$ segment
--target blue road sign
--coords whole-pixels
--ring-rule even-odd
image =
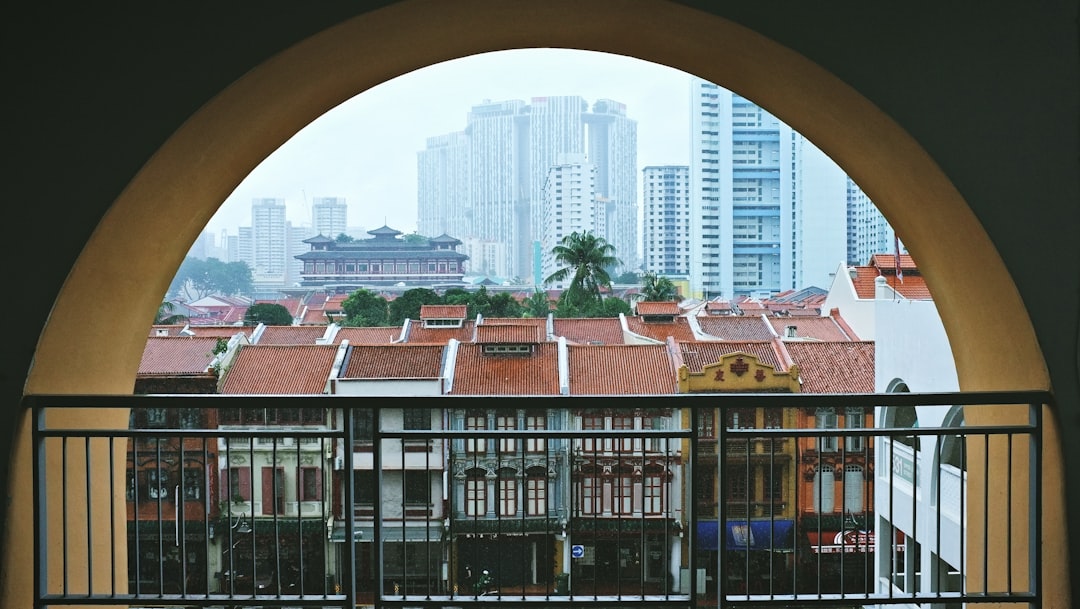
[[[572,558],[582,558],[584,555],[584,545],[573,544],[571,548],[571,554]]]

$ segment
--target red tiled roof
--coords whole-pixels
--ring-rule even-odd
[[[924,279],[921,275],[910,273],[904,275],[902,279],[898,279],[891,269],[886,269],[881,267],[862,266],[853,267],[856,271],[856,276],[852,280],[857,296],[861,299],[875,299],[875,280],[880,275],[885,277],[887,284],[903,297],[913,300],[928,300],[932,298]]]
[[[677,315],[681,312],[678,303],[674,301],[640,301],[636,303],[636,312],[638,316],[657,315]]]
[[[482,325],[534,325],[546,331],[547,317],[516,318],[492,317],[484,317],[482,320]]]
[[[760,316],[698,316],[697,321],[699,326],[702,331],[721,340],[763,341],[772,339],[774,336],[764,321]]]
[[[314,345],[316,340],[323,337],[326,333],[326,326],[266,326],[261,336],[258,340],[258,345]]]
[[[238,351],[226,374],[220,390],[221,394],[324,394],[338,347],[331,345],[260,345],[243,345]]]
[[[294,318],[299,316],[303,312],[304,303],[302,299],[293,297],[294,298],[268,299],[262,299],[256,300],[254,304],[277,304],[283,306]]]
[[[370,344],[388,344],[394,342],[400,333],[400,327],[344,327],[339,329],[334,338],[335,345],[344,340],[348,340],[351,345]]]
[[[217,337],[149,337],[145,345],[138,371],[138,375],[179,375],[204,374],[215,356],[213,351],[217,343]]]
[[[794,362],[799,366],[803,393],[874,393],[875,363],[874,359],[875,347],[874,342],[864,341],[840,342],[826,342],[808,341],[806,342],[787,342],[785,345]]]
[[[180,324],[155,324],[151,326],[149,333],[149,337],[160,337],[177,336],[182,329],[187,325],[182,323]]]
[[[408,331],[404,342],[411,343],[434,344],[447,344],[452,338],[462,342],[472,342],[474,335],[475,321],[468,320],[464,322],[461,328],[445,327],[424,327],[423,323],[416,320],[409,320]]]
[[[438,378],[442,372],[442,357],[446,346],[440,345],[414,345],[399,344],[395,345],[350,345],[344,368],[338,378],[386,379],[391,378],[403,379],[410,378]]]
[[[570,395],[665,394],[677,393],[677,375],[666,345],[573,345],[568,347],[570,386]]]
[[[502,324],[492,325],[482,324],[475,327],[475,342],[479,344],[491,344],[495,343],[504,344],[539,343],[544,341],[544,331],[534,324],[526,324],[516,325]]]
[[[230,325],[228,326],[198,326],[190,327],[189,330],[193,332],[195,336],[202,337],[217,337],[230,338],[238,334],[243,334],[249,338],[255,328],[254,326],[240,326]]]
[[[326,311],[320,308],[310,308],[304,311],[304,315],[300,322],[301,325],[328,325],[331,320],[327,318]]]
[[[559,395],[559,383],[557,343],[545,342],[535,346],[532,354],[528,356],[516,355],[483,355],[484,345],[472,343],[463,343],[458,346],[453,383],[450,395]]]
[[[807,338],[825,341],[848,341],[855,340],[858,338],[847,334],[841,326],[831,317],[801,317],[797,318],[779,317],[769,317],[768,321],[782,339],[788,340],[792,338]],[[787,329],[790,325],[795,327],[795,337],[787,337]]]
[[[684,317],[676,317],[673,322],[645,322],[638,316],[626,316],[628,330],[633,332],[663,342],[670,337],[678,341],[693,341],[697,340],[689,324],[688,320]]]
[[[563,337],[571,344],[583,344],[621,345],[625,343],[621,322],[617,318],[553,318],[553,331],[555,335]]]
[[[467,305],[422,305],[420,311],[420,320],[431,319],[465,319],[467,316]]]
[[[771,341],[749,341],[685,342],[679,343],[682,358],[690,372],[702,372],[704,365],[716,363],[725,355],[737,352],[742,352],[755,356],[760,363],[769,365],[775,368],[777,372],[785,372],[787,368],[783,358],[777,351],[777,346],[775,342]]]

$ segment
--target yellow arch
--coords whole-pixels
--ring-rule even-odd
[[[69,275],[41,337],[26,387],[28,393],[130,393],[148,328],[174,271],[222,201],[259,162],[311,121],[348,98],[411,70],[479,52],[534,47],[564,47],[623,54],[681,69],[742,93],[812,140],[858,182],[901,235],[927,278],[952,344],[962,390],[1049,388],[1048,371],[1022,300],[991,240],[947,177],[907,133],[860,94],[806,58],[732,22],[687,7],[658,0],[508,2],[504,0],[405,0],[338,24],[277,55],[233,83],[186,122],[146,164],[104,216]],[[9,514],[4,606],[23,606],[30,595],[30,565],[15,549],[32,547],[28,492],[15,494]],[[29,422],[24,421],[13,448],[11,488],[30,489]],[[1056,545],[1063,556],[1044,556],[1046,585],[1067,590],[1067,562],[1064,543]],[[1061,488],[1060,455],[1047,454],[1044,488]],[[1045,531],[1062,525],[1063,493],[1048,508]],[[1057,439],[1051,428],[1045,440],[1056,454]],[[110,319],[110,324],[86,323],[87,319]]]

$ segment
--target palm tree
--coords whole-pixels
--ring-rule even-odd
[[[187,316],[173,313],[175,306],[173,302],[165,300],[161,303],[154,320],[154,325],[172,325],[187,321]]]
[[[677,301],[681,300],[677,288],[669,278],[664,276],[658,276],[654,273],[650,272],[646,272],[642,278],[642,287],[641,292],[644,301]]]
[[[611,280],[607,269],[620,265],[621,261],[615,257],[615,247],[602,238],[587,231],[582,233],[573,232],[566,236],[552,249],[556,262],[565,265],[545,279],[545,284],[565,281],[572,276],[566,290],[561,297],[567,305],[574,309],[580,309],[602,304],[601,287],[611,288]]]

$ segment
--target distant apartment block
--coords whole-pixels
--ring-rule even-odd
[[[644,239],[644,270],[671,278],[682,278],[689,275],[690,243],[689,235],[690,223],[690,166],[647,166],[642,170],[644,221],[643,225]]]
[[[541,271],[547,199],[544,190],[550,168],[565,154],[582,154],[595,168],[595,199],[603,208],[603,221],[595,231],[617,248],[617,254],[629,267],[638,260],[636,122],[626,116],[625,104],[610,100],[599,100],[591,106],[580,96],[532,97],[529,103],[519,100],[487,101],[471,108],[464,131],[428,138],[426,149],[418,153],[418,223],[421,234],[455,234],[465,242],[504,243],[503,247],[489,250],[507,257],[504,261],[488,263],[485,258],[474,271],[513,276],[527,282],[542,282]],[[496,272],[509,267],[510,273]]]
[[[348,208],[345,198],[341,197],[315,197],[312,201],[312,228],[314,232],[310,236],[320,234],[334,239],[339,235],[347,232]]]

